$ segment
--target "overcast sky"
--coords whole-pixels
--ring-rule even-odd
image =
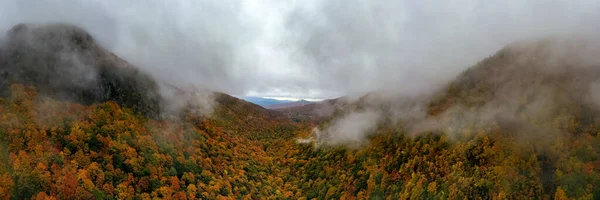
[[[450,79],[461,71],[511,42],[559,35],[594,34],[600,30],[600,0],[541,0],[537,1],[517,0],[465,0],[461,1],[407,0],[213,0],[140,0],[136,1],[110,0],[83,0],[77,1],[55,0],[1,0],[0,5],[0,31],[5,31],[17,23],[37,23],[62,22],[75,24],[84,27],[106,47],[159,79],[181,86],[193,85],[238,95],[307,98],[328,98],[377,90],[412,93],[430,89]]]

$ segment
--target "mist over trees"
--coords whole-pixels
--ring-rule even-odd
[[[472,1],[459,3],[424,1],[274,1],[150,1],[143,3],[116,1],[0,1],[0,31],[8,31],[0,39],[0,199],[596,199],[600,197],[600,65],[598,32],[599,4],[593,0],[573,1]],[[267,109],[229,95],[279,97],[336,98],[279,109]]]

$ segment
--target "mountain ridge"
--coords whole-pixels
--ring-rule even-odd
[[[239,98],[252,103],[253,103],[260,106],[265,107],[276,104],[287,103],[293,102],[294,101],[286,100],[280,100],[269,98],[260,97],[248,96],[244,96]]]
[[[276,110],[291,107],[303,106],[308,104],[315,103],[314,101],[309,101],[302,99],[301,100],[289,102],[274,104],[266,106],[266,108]]]

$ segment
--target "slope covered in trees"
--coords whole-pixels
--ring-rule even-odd
[[[596,189],[600,186],[598,149],[600,121],[597,102],[597,81],[600,74],[600,61],[594,57],[599,52],[597,43],[573,40],[544,40],[512,44],[467,70],[445,88],[428,98],[415,98],[418,102],[403,98],[388,98],[378,99],[377,94],[370,94],[345,106],[334,114],[334,118],[325,121],[320,134],[341,134],[338,129],[330,129],[354,114],[369,111],[381,114],[374,129],[364,131],[367,137],[362,146],[351,148],[340,146],[321,145],[315,150],[310,146],[301,147],[306,149],[288,157],[299,157],[305,159],[293,166],[299,168],[297,176],[305,177],[303,181],[311,183],[306,194],[310,197],[341,197],[411,199],[449,198],[454,199],[563,199],[567,198],[586,199],[599,198],[600,191]],[[423,112],[413,111],[414,107],[422,107]]]
[[[262,140],[293,134],[297,127],[284,120],[267,115],[267,110],[260,110],[245,102],[223,94],[218,99],[222,104],[215,109],[214,117],[206,118],[190,114],[181,119],[155,121],[122,108],[115,103],[109,102],[87,106],[62,102],[38,96],[35,88],[18,85],[12,85],[11,96],[0,100],[0,111],[2,119],[0,130],[2,153],[0,195],[6,198],[21,199],[33,197],[38,198],[49,196],[65,199],[110,199],[149,198],[153,197],[185,199],[206,198],[210,199],[226,196],[233,198],[255,198],[263,196],[283,196],[278,190],[273,160],[266,152],[269,145]]]
[[[34,71],[46,62],[23,62],[3,48],[1,64],[7,77],[16,72],[19,76],[2,86],[0,101],[0,199],[315,199],[592,199],[600,197],[600,146],[597,86],[596,81],[600,74],[599,61],[593,59],[597,52],[589,43],[541,41],[511,45],[466,71],[441,91],[429,98],[373,100],[374,93],[352,102],[337,100],[283,113],[267,109],[221,93],[214,93],[215,106],[210,114],[198,114],[192,104],[158,119],[117,98],[94,98],[90,102],[51,94],[53,90],[77,95],[88,90],[45,86],[41,82],[53,80],[54,76],[39,76]],[[365,139],[359,144],[297,140],[313,136],[314,126],[327,133],[339,120],[365,110],[374,110],[381,115],[372,129],[364,129]],[[38,54],[30,54],[26,60],[35,60]],[[54,58],[55,54],[43,54],[43,58]],[[131,80],[126,76],[115,76],[119,80]],[[146,90],[131,86],[142,95]],[[422,113],[413,111],[413,107],[422,108]],[[351,129],[335,129],[350,132],[357,132]],[[105,88],[101,85],[91,91]]]
[[[459,199],[469,197],[492,198],[514,198],[553,197],[553,194],[584,198],[597,194],[598,174],[598,136],[591,133],[557,143],[545,150],[555,154],[551,159],[538,151],[535,145],[527,143],[515,144],[515,138],[507,137],[502,131],[464,130],[476,132],[472,137],[458,141],[452,140],[443,134],[426,134],[411,138],[399,129],[379,128],[368,145],[357,149],[342,146],[314,148],[309,145],[297,144],[292,136],[306,134],[307,127],[262,115],[251,107],[230,105],[218,107],[213,118],[189,116],[184,121],[176,120],[156,121],[137,115],[110,102],[88,106],[61,102],[50,99],[39,99],[34,88],[13,85],[11,98],[1,99],[2,123],[0,128],[2,137],[1,196],[18,199],[34,197],[117,199],[158,197],[183,199],[228,197],[233,198],[347,198],[446,198]],[[552,159],[551,167],[557,169],[544,178],[544,161]]]

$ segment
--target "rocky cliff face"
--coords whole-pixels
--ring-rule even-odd
[[[62,24],[40,25],[19,24],[13,27],[7,34],[0,48],[0,96],[8,96],[8,86],[16,83],[35,86],[41,95],[86,104],[108,101],[114,101],[123,106],[150,117],[159,117],[163,100],[159,93],[158,83],[149,76],[100,46],[89,33],[79,27]]]

